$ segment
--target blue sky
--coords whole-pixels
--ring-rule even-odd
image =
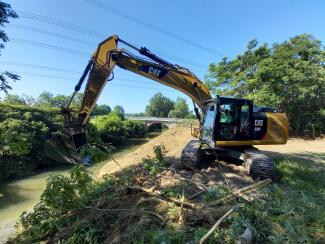
[[[22,80],[12,84],[13,89],[10,93],[31,95],[36,97],[43,91],[48,91],[54,94],[71,94],[91,54],[96,48],[97,44],[106,37],[116,33],[123,39],[138,46],[145,46],[165,59],[191,69],[197,76],[203,80],[209,64],[213,62],[218,62],[224,56],[232,57],[244,51],[249,40],[256,38],[261,42],[273,43],[283,41],[300,33],[309,33],[324,42],[325,37],[325,1],[321,0],[306,1],[300,0],[274,0],[270,1],[256,0],[200,0],[167,0],[161,1],[143,0],[139,1],[123,0],[115,1],[93,0],[58,0],[54,1],[34,0],[12,0],[6,2],[10,3],[15,11],[23,11],[19,19],[12,20],[5,30],[12,41],[7,43],[0,59],[1,70],[15,71],[22,76]],[[113,106],[119,104],[123,106],[127,112],[142,112],[153,94],[159,91],[174,100],[178,96],[187,98],[182,93],[116,67],[114,80],[106,86],[98,103]],[[87,29],[87,34],[55,25],[28,18],[31,13],[64,21]],[[200,48],[195,45],[191,45],[154,30],[156,27],[204,47]],[[116,13],[139,19],[144,23],[148,23],[155,27],[151,28],[139,24],[121,16]],[[43,44],[69,49],[65,52],[42,48]],[[88,2],[98,2],[114,9],[115,13],[99,7]],[[35,65],[67,70],[63,71],[24,66],[18,64]],[[94,30],[94,34],[89,34],[89,30]],[[71,29],[79,29],[74,25]]]

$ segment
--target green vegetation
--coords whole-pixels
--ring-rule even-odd
[[[58,130],[58,125],[62,120],[58,109],[45,108],[41,109],[34,107],[23,105],[16,105],[2,104],[0,103],[0,175],[0,183],[10,179],[30,174],[33,171],[37,169],[41,165],[45,166],[46,162],[43,148],[45,140],[54,132]]]
[[[153,148],[155,156],[154,158],[149,157],[149,156],[143,159],[143,164],[144,168],[148,173],[148,174],[152,176],[156,175],[161,172],[164,168],[168,166],[168,162],[165,158],[165,155],[166,151],[164,145],[158,145]]]
[[[168,114],[168,117],[173,118],[193,118],[193,114],[190,112],[189,107],[184,98],[178,97],[174,105],[174,109],[170,110]]]
[[[48,239],[54,242],[75,243],[85,240],[90,243],[97,243],[116,240],[121,242],[144,243],[196,243],[210,229],[211,225],[203,221],[186,221],[184,225],[179,224],[180,208],[172,204],[163,207],[162,203],[153,201],[141,194],[129,193],[128,186],[133,185],[145,176],[148,182],[157,180],[156,176],[159,171],[154,171],[153,163],[149,166],[143,166],[127,169],[99,183],[90,178],[84,168],[79,166],[73,169],[70,177],[56,176],[48,179],[47,187],[41,198],[40,202],[35,208],[33,212],[23,214],[18,225],[20,233],[13,242],[30,242]],[[325,209],[324,205],[325,173],[323,165],[310,161],[287,158],[277,158],[277,169],[280,176],[279,182],[275,183],[259,192],[252,203],[246,203],[240,200],[228,200],[227,205],[243,204],[212,234],[207,243],[234,243],[247,227],[253,231],[254,243],[322,243],[325,239]],[[190,187],[188,182],[181,181],[163,191],[163,197],[182,200],[182,194]],[[204,196],[205,203],[221,198],[229,194],[228,190],[222,188],[212,187]],[[165,218],[164,227],[155,216],[142,213],[137,215],[135,209],[151,209]],[[156,147],[154,162],[166,162],[162,147]],[[114,212],[113,209],[134,209],[130,212]]]
[[[160,117],[185,118],[193,118],[193,115],[191,111],[190,111],[185,99],[183,98],[178,97],[175,103],[174,101],[173,101],[167,97],[163,96],[162,93],[158,92],[151,99],[150,97],[149,104],[146,108],[145,111],[145,116]]]
[[[44,145],[46,140],[50,138],[59,131],[63,122],[63,118],[60,113],[61,106],[66,106],[70,98],[69,96],[59,95],[55,96],[48,92],[42,92],[37,99],[31,97],[6,94],[5,98],[0,103],[0,183],[4,182],[8,180],[32,174],[37,170],[57,163],[47,158],[44,151]],[[108,106],[99,105],[96,114],[106,114],[93,117],[87,127],[87,133],[90,146],[81,150],[81,156],[90,155],[94,163],[107,159],[114,148],[126,142],[127,138],[137,138],[144,137],[146,129],[143,122],[123,120],[124,116],[124,109],[120,106],[114,109],[118,112],[105,113],[110,110]],[[74,116],[80,106],[82,98],[82,94],[78,93],[72,103],[71,106]]]
[[[226,56],[222,61],[217,64],[210,64],[209,68],[209,72],[206,78],[206,83],[211,90],[216,94],[241,98],[253,99],[255,104],[275,107],[287,114],[289,118],[290,130],[293,134],[300,135],[318,135],[325,132],[324,122],[325,118],[325,64],[324,59],[325,52],[324,47],[321,42],[311,35],[303,34],[292,38],[279,44],[273,44],[271,48],[266,44],[258,45],[257,39],[250,41],[245,52],[230,60]]]
[[[47,186],[41,197],[40,201],[35,207],[33,212],[26,212],[22,214],[18,226],[18,230],[25,230],[23,238],[15,241],[28,242],[32,240],[39,240],[52,234],[64,226],[68,225],[73,219],[73,215],[88,204],[114,183],[111,179],[107,179],[105,182],[101,183],[94,182],[92,178],[88,174],[86,170],[83,166],[76,166],[71,170],[70,177],[56,175],[47,179]],[[97,226],[88,225],[82,222],[71,227],[76,231],[76,235],[67,239],[67,242],[78,243],[78,240],[83,240],[96,241],[98,237],[98,233],[93,228]],[[95,233],[91,233],[93,229]]]

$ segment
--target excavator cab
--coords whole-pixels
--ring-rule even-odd
[[[207,101],[206,113],[204,117],[201,129],[201,134],[200,139],[210,146],[210,147],[214,147],[217,141],[231,141],[250,140],[252,137],[252,131],[253,105],[252,101],[244,99],[239,99],[222,97],[218,97],[215,99]]]

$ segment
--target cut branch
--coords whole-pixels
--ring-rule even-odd
[[[254,199],[248,196],[245,194],[253,192],[266,186],[272,182],[272,180],[270,179],[265,179],[265,180],[254,183],[252,185],[242,188],[231,193],[231,194],[224,197],[220,199],[213,201],[208,204],[208,206],[215,206],[221,204],[221,203],[231,199],[232,198],[236,196],[236,197],[240,197],[250,202]]]
[[[201,244],[205,242],[211,235],[219,226],[234,210],[236,208],[240,206],[240,204],[237,205],[232,208],[221,217],[203,237],[201,238],[199,243]]]

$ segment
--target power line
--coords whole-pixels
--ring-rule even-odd
[[[25,67],[38,69],[43,70],[50,70],[67,73],[75,74],[79,75],[82,73],[77,71],[72,70],[57,68],[47,66],[43,66],[31,64],[19,63],[7,61],[0,61],[0,64],[6,65],[13,66]],[[138,82],[140,83],[145,82],[153,84],[151,83],[155,82],[149,79],[142,80],[138,80],[120,77],[121,78],[115,78],[115,80],[127,81],[134,82]],[[77,77],[73,77],[73,79],[78,79]],[[19,73],[21,71],[14,71]],[[72,77],[70,78],[66,78],[68,79],[72,79]]]
[[[10,71],[10,72],[23,75],[27,75],[41,77],[49,78],[54,79],[65,80],[72,81],[76,81],[79,79],[75,77],[58,76],[45,74],[43,74],[31,72],[14,71]],[[164,89],[151,87],[143,86],[119,84],[115,84],[116,83],[112,84],[108,84],[111,85],[119,87],[135,88],[140,89],[156,90],[170,91],[170,92],[174,90],[170,89]],[[122,78],[117,78],[112,81],[115,81],[122,81],[143,82],[143,81],[134,80],[130,79]],[[3,72],[5,70],[0,70],[0,72]],[[157,83],[156,85],[162,85],[158,83]]]
[[[80,39],[74,38],[64,35],[52,32],[53,31],[47,31],[36,28],[31,27],[24,25],[22,25],[10,24],[10,27],[26,30],[40,33],[48,35],[53,36],[64,39],[72,41],[79,43],[82,43],[87,45],[91,45],[92,47],[96,47],[98,44],[86,41]]]
[[[50,78],[59,79],[76,79],[73,77],[67,77],[59,76],[44,74],[29,72],[15,71],[11,71],[9,72],[15,73],[28,75],[35,76]],[[0,70],[2,73],[3,71],[4,70]]]
[[[193,18],[194,18],[198,21],[204,24],[205,25],[209,26],[211,30],[218,34],[221,34],[229,38],[231,38],[232,37],[228,34],[224,32],[219,30],[213,25],[209,22],[195,14],[191,11],[185,8],[183,5],[176,2],[172,0],[167,0],[169,3],[184,11],[185,12]]]
[[[12,38],[10,39],[12,43],[16,43],[20,44],[34,46],[49,49],[66,53],[83,56],[90,57],[90,54],[89,54],[85,52],[75,50],[62,47],[58,46],[51,45],[39,42],[32,41],[18,38]]]
[[[72,30],[94,37],[106,38],[108,37],[104,34],[97,31],[85,28],[62,20],[56,19],[41,15],[28,12],[22,11],[17,10],[16,12],[18,13],[20,17],[36,20],[46,23],[51,24],[65,28]]]
[[[89,3],[99,8],[104,9],[110,12],[120,16],[140,25],[144,26],[148,28],[163,34],[167,36],[178,40],[189,45],[196,47],[207,52],[213,53],[220,56],[225,56],[225,55],[212,49],[196,43],[192,41],[168,31],[161,28],[152,24],[146,22],[133,16],[123,12],[119,10],[105,4],[97,1],[95,0],[82,0]]]
[[[13,66],[27,67],[32,68],[42,69],[46,70],[50,70],[62,72],[74,74],[76,74],[80,75],[81,73],[81,72],[69,70],[66,69],[56,68],[45,66],[34,65],[32,64],[19,63],[7,61],[0,61],[1,64]]]
[[[39,42],[36,42],[28,40],[17,38],[10,38],[11,42],[14,43],[20,44],[27,45],[44,48],[48,49],[62,52],[81,56],[90,57],[90,54],[88,54],[85,52],[80,51],[66,48],[58,46],[51,45]],[[193,68],[191,69],[200,72],[202,72],[203,70],[200,71],[200,70]]]
[[[27,12],[21,11],[17,11],[21,17],[22,17],[50,24],[75,31],[81,33],[91,36],[93,38],[107,38],[107,35],[97,32],[99,34],[92,34],[96,31],[79,26],[73,24],[68,22],[57,19],[52,18],[45,16]],[[84,44],[97,46],[97,44],[77,39],[69,37],[64,35],[51,32],[42,30],[35,28],[19,25],[9,25],[15,28],[26,29],[32,31],[41,33],[58,37],[60,38],[84,43]],[[200,69],[206,69],[206,66],[186,59],[170,54],[156,50],[152,49],[155,52],[170,58],[184,62],[196,67]],[[195,70],[202,72],[203,70],[199,71],[198,69]]]

